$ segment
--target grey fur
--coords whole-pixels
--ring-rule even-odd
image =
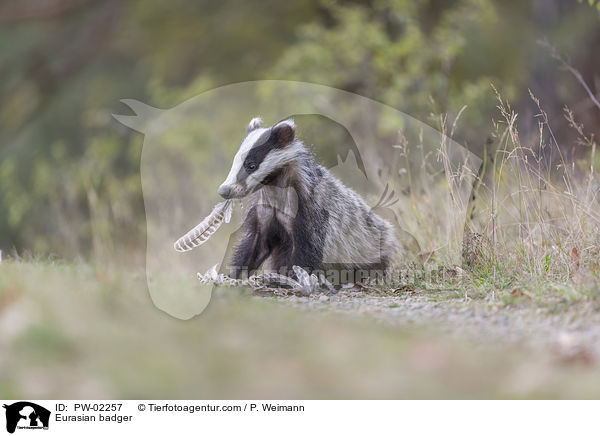
[[[248,211],[244,221],[242,237],[234,252],[231,264],[233,276],[239,277],[244,270],[249,274],[263,265],[263,269],[293,274],[292,268],[295,264],[309,271],[339,269],[355,271],[361,269],[388,271],[399,253],[399,246],[392,225],[377,215],[357,193],[332,176],[328,170],[314,161],[314,157],[295,136],[295,128],[292,120],[287,120],[268,129],[262,129],[253,136],[254,145],[243,141],[227,181],[219,189],[220,193],[227,192],[226,198],[244,197],[248,205]],[[258,156],[262,160],[252,171],[248,170],[247,161],[254,158],[247,156]]]
[[[254,117],[249,123],[246,128],[246,134],[247,134],[256,129],[262,126],[262,119],[259,117]]]

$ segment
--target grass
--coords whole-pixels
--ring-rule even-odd
[[[497,94],[501,120],[496,123],[496,150],[486,150],[486,160],[475,191],[467,226],[469,233],[476,233],[482,236],[484,243],[480,250],[479,268],[486,267],[495,275],[505,276],[509,274],[517,277],[536,280],[542,278],[559,283],[593,281],[598,281],[600,265],[600,211],[598,207],[599,181],[597,174],[596,144],[576,122],[571,111],[565,108],[565,116],[580,138],[574,154],[567,156],[565,150],[571,148],[562,146],[557,140],[539,100],[531,93],[531,97],[537,108],[538,135],[523,144],[516,126],[517,115],[506,101]],[[575,160],[576,155],[583,156]]]
[[[442,190],[436,172],[427,171],[430,166],[424,164],[416,176],[427,181],[418,193],[412,190],[406,202],[422,209],[415,213],[411,231],[418,233],[421,250],[420,256],[426,269],[446,270],[441,279],[418,280],[411,285],[422,291],[443,290],[447,298],[459,297],[511,304],[530,299],[534,304],[559,310],[575,303],[589,303],[598,308],[600,296],[600,179],[598,175],[600,164],[595,138],[575,119],[572,111],[565,107],[563,115],[578,137],[576,146],[561,144],[553,132],[550,121],[539,100],[530,91],[530,96],[538,111],[532,120],[537,126],[537,133],[523,141],[517,128],[518,115],[495,89],[500,118],[494,121],[495,130],[492,139],[483,149],[483,163],[478,174],[465,174],[466,167],[451,161],[448,151],[448,137],[453,137],[462,109],[451,125],[446,117],[440,117],[439,128],[444,135],[440,149],[440,158],[444,165],[446,181]],[[467,216],[462,244],[462,265],[446,261],[442,253],[444,247],[450,247],[453,243],[430,230],[441,228],[439,205],[445,204],[443,195],[453,200],[453,211],[465,210],[464,181],[473,179],[474,188],[466,208]],[[409,149],[419,150],[419,144],[409,144],[400,134],[402,146],[398,147],[401,154],[407,154]]]
[[[566,363],[549,355],[513,346],[500,350],[482,348],[464,340],[448,337],[424,326],[395,327],[363,319],[320,311],[308,311],[282,305],[280,300],[257,297],[237,292],[218,292],[205,312],[190,321],[177,320],[159,311],[149,299],[142,274],[103,271],[84,265],[9,261],[0,265],[0,398],[401,398],[598,398],[600,394],[600,373],[596,365],[583,364],[577,361]]]

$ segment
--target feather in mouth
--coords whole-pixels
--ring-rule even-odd
[[[177,240],[174,244],[174,249],[179,252],[184,252],[189,251],[203,244],[219,229],[223,222],[228,223],[230,222],[232,211],[232,200],[227,200],[216,205],[208,216],[200,223]]]

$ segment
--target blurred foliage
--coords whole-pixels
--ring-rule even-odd
[[[538,44],[540,39],[550,39],[561,50],[568,52],[580,67],[587,62],[594,73],[599,71],[598,61],[589,59],[589,54],[582,41],[590,48],[600,42],[599,19],[584,4],[580,7],[574,2],[501,2],[490,0],[421,1],[388,0],[357,4],[326,3],[332,20],[330,26],[315,22],[302,26],[297,44],[277,62],[274,71],[280,76],[335,86],[379,100],[439,127],[439,113],[457,114],[465,104],[468,108],[462,119],[463,131],[462,140],[478,151],[491,129],[497,103],[492,97],[490,84],[494,84],[506,98],[522,107],[528,104],[527,87],[540,92],[551,102],[572,103],[573,92],[583,98],[581,90],[574,89],[571,79],[563,76],[565,90],[545,90],[546,81],[552,80],[554,66]],[[536,78],[539,72],[546,69],[547,78]],[[590,81],[596,76],[588,74]],[[561,105],[554,112],[560,113]]]
[[[600,9],[600,1],[594,0],[587,0],[587,3],[591,6],[595,6],[599,11]],[[583,3],[583,0],[577,0],[581,3]]]
[[[489,84],[493,83],[521,115],[521,133],[538,129],[532,118],[536,113],[526,90],[530,87],[556,122],[556,136],[574,144],[561,114],[563,105],[568,103],[588,131],[598,133],[599,115],[576,81],[536,43],[547,38],[580,72],[596,93],[600,58],[589,55],[600,45],[600,21],[594,3],[560,0],[503,1],[495,0],[371,0],[367,2],[318,0],[242,2],[236,1],[80,0],[0,1],[0,153],[0,249],[53,253],[66,258],[91,257],[103,261],[140,260],[143,253],[145,225],[139,170],[142,137],[113,120],[110,113],[125,113],[120,98],[133,98],[161,108],[171,107],[210,88],[239,81],[276,78],[308,81],[344,89],[384,102],[437,127],[440,112],[454,117],[464,105],[468,106],[461,119],[458,139],[478,152],[492,130],[496,101]]]

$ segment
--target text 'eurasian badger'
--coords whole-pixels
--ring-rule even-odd
[[[358,194],[333,177],[327,169],[315,163],[313,155],[295,135],[295,126],[292,118],[265,129],[260,118],[253,118],[246,128],[246,134],[235,157],[228,177],[217,191],[225,199],[248,197],[248,211],[242,229],[243,235],[232,256],[230,275],[237,278],[243,273],[250,274],[262,266],[264,270],[291,275],[294,264],[308,271],[333,269],[378,271],[387,271],[400,250],[392,226],[374,213]]]

